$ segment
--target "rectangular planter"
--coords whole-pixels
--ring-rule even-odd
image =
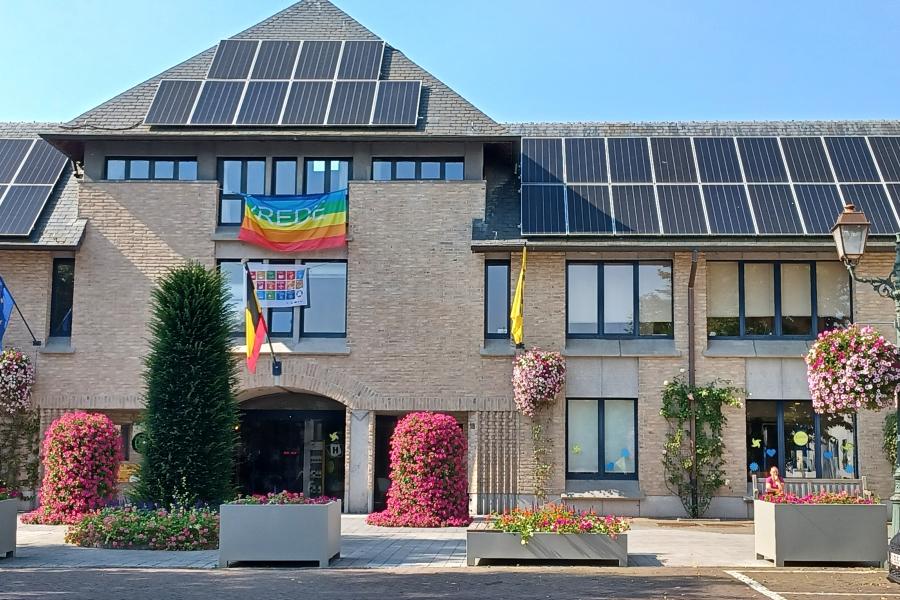
[[[886,509],[883,504],[860,505],[805,505],[777,504],[755,499],[754,504],[754,532],[756,557],[771,560],[778,566],[784,566],[786,561],[876,563],[880,565],[886,561],[888,542]]]
[[[327,567],[331,558],[339,556],[341,540],[341,504],[339,500],[325,504],[255,505],[224,504],[220,508],[219,566],[226,567],[233,563],[243,561],[288,561],[292,562],[315,561],[322,567]]]
[[[468,529],[467,534],[467,543],[466,548],[467,564],[471,566],[477,565],[480,559],[530,560],[603,561],[616,561],[619,566],[627,566],[627,534],[620,534],[614,539],[606,535],[592,534],[573,534],[537,533],[523,546],[520,534],[502,532],[485,529]]]
[[[19,502],[16,498],[0,501],[0,558],[10,558],[14,556],[16,547],[17,511]]]

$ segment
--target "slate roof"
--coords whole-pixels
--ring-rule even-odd
[[[55,186],[52,193],[31,234],[27,237],[0,236],[0,249],[75,249],[80,243],[85,229],[86,219],[78,219],[78,182],[74,175],[71,165],[67,165]],[[20,122],[0,122],[0,138],[37,138],[39,133],[57,125],[52,123]]]
[[[142,123],[161,79],[204,79],[215,53],[215,46],[132,88],[67,123],[48,132],[50,138],[93,136],[103,137],[120,136],[145,138],[149,136],[163,135],[171,137],[190,136],[266,136],[365,137],[369,138],[407,136],[411,137],[432,136],[448,137],[505,135],[505,129],[432,75],[414,63],[400,51],[387,45],[382,70],[382,80],[423,80],[423,90],[419,124],[414,128],[352,128],[318,127],[296,128],[275,127],[266,129],[225,127],[221,128],[201,128],[193,126],[177,128],[148,127]],[[269,18],[235,35],[231,39],[332,40],[380,40],[376,35],[326,0],[302,0]]]

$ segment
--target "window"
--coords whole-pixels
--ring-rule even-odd
[[[747,400],[747,432],[748,482],[753,474],[764,476],[772,466],[777,466],[784,477],[811,478],[856,478],[859,471],[856,448],[856,423],[855,416],[815,414],[810,401],[764,400]]]
[[[672,263],[639,262],[568,262],[567,267],[567,335],[574,338],[599,337],[671,337],[673,333],[672,284]]]
[[[567,479],[637,479],[637,402],[630,399],[581,399],[569,398],[567,402]]]
[[[294,159],[273,159],[273,170],[272,195],[296,195],[297,191],[297,161]]]
[[[106,180],[170,180],[193,181],[197,179],[197,160],[193,158],[108,158],[106,162]]]
[[[786,261],[764,262],[733,262],[711,261],[707,263],[707,324],[709,337],[749,337],[753,338],[780,337],[812,338],[820,331],[849,324],[851,319],[851,305],[850,280],[845,268],[838,262]]]
[[[510,300],[509,296],[510,262],[490,260],[485,263],[485,338],[506,339],[509,335],[509,326]]]
[[[350,169],[351,163],[349,159],[307,159],[305,167],[305,194],[321,194],[348,188],[350,177]]]
[[[242,263],[238,260],[219,260],[219,269],[226,281],[229,292],[229,301],[228,306],[231,316],[231,330],[234,336],[243,336],[245,331],[245,271]]]
[[[221,188],[221,194],[219,214],[219,224],[224,225],[239,225],[243,219],[244,200],[242,194],[265,194],[265,159],[219,159],[218,176]]]
[[[464,160],[460,158],[393,159],[373,159],[372,179],[378,181],[401,180],[464,180]]]
[[[49,338],[71,338],[74,284],[74,258],[54,258],[52,267],[51,300]]]
[[[267,322],[269,333],[272,338],[292,338],[294,333],[295,307],[273,307],[268,309]],[[292,259],[271,259],[265,262],[272,264],[293,264],[296,262]]]

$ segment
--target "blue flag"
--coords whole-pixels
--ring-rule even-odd
[[[15,304],[14,300],[2,277],[0,277],[0,346],[2,346],[2,339],[8,325],[11,314]]]

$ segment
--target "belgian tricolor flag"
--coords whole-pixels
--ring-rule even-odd
[[[263,314],[258,304],[254,282],[248,265],[245,262],[246,300],[245,316],[246,326],[246,347],[248,368],[251,373],[255,373],[256,365],[262,344],[267,337],[267,328]]]

